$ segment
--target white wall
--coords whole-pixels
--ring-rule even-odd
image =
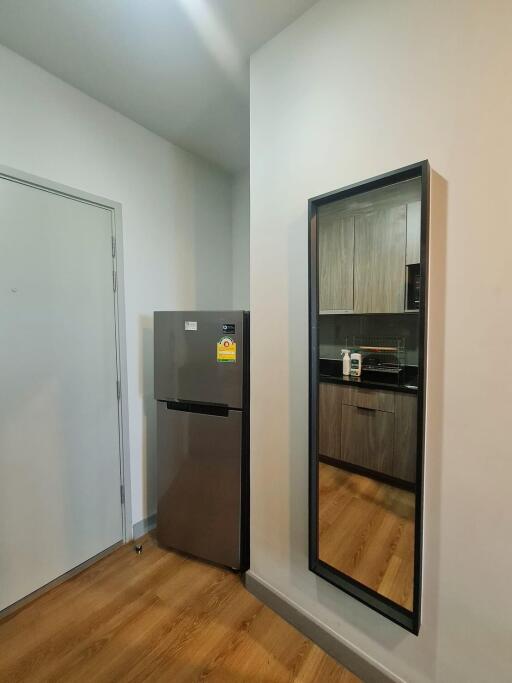
[[[0,163],[121,202],[123,206],[128,377],[133,519],[135,523],[155,511],[155,406],[153,396],[153,353],[152,312],[156,309],[232,307],[231,178],[218,169],[173,145],[90,98],[10,51],[0,47]]]
[[[511,306],[512,238],[511,170],[512,72],[512,3],[504,1],[323,0],[255,54],[251,61],[251,154],[252,484],[251,489],[252,571],[361,651],[407,682],[473,683],[510,681],[512,676],[512,565],[510,484],[512,477],[510,426],[512,408],[512,310]],[[434,171],[432,212],[425,518],[423,621],[419,637],[414,637],[307,571],[307,330],[307,198],[428,157]],[[496,363],[479,363],[482,352],[489,353]]]
[[[250,306],[249,277],[249,260],[250,208],[249,169],[247,168],[233,176],[232,193],[232,231],[233,247],[232,251],[233,269],[233,308],[248,310]]]

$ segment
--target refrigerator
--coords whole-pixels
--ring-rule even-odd
[[[163,546],[242,571],[249,567],[249,313],[245,311],[159,311],[154,313],[154,386],[157,405],[157,540]]]

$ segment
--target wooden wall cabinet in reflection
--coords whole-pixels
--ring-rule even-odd
[[[326,217],[322,225],[319,243],[319,260],[320,264],[319,277],[319,283],[320,310],[332,313],[341,311],[346,312],[354,310],[354,216],[345,217],[335,214],[331,214]]]
[[[368,389],[321,382],[319,386],[319,455],[347,464],[361,468],[370,473],[381,474],[413,484],[416,476],[417,424],[417,399],[414,394]]]
[[[419,263],[420,241],[420,201],[404,202],[402,197],[397,196],[384,194],[380,202],[376,202],[376,207],[356,206],[347,212],[347,208],[339,209],[330,206],[322,207],[319,212],[319,309],[321,314],[331,313],[399,313],[407,310],[405,297],[406,281],[406,265]]]
[[[355,299],[354,309],[356,313],[382,313],[403,312],[405,305],[405,264],[406,242],[406,205],[379,209],[356,217],[355,232],[356,236],[355,245],[354,281]]]

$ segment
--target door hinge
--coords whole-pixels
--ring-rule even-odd
[[[124,505],[125,503],[125,492],[124,485],[121,484],[120,486],[120,490],[121,504]]]
[[[116,254],[116,239],[113,235],[112,237],[112,258],[115,258]]]
[[[121,383],[119,379],[116,382],[117,397],[118,401],[120,400],[121,396]]]
[[[115,293],[117,290],[117,272],[115,271],[113,271],[113,289]]]

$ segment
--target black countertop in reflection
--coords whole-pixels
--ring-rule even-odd
[[[366,373],[363,371],[361,377],[343,376],[342,371],[342,361],[327,359],[320,359],[319,368],[319,381],[344,385],[357,386],[363,388],[387,390],[406,393],[417,394],[418,389],[417,384],[417,378],[418,368],[409,366],[405,367],[397,377],[392,379],[389,374],[383,373]]]

